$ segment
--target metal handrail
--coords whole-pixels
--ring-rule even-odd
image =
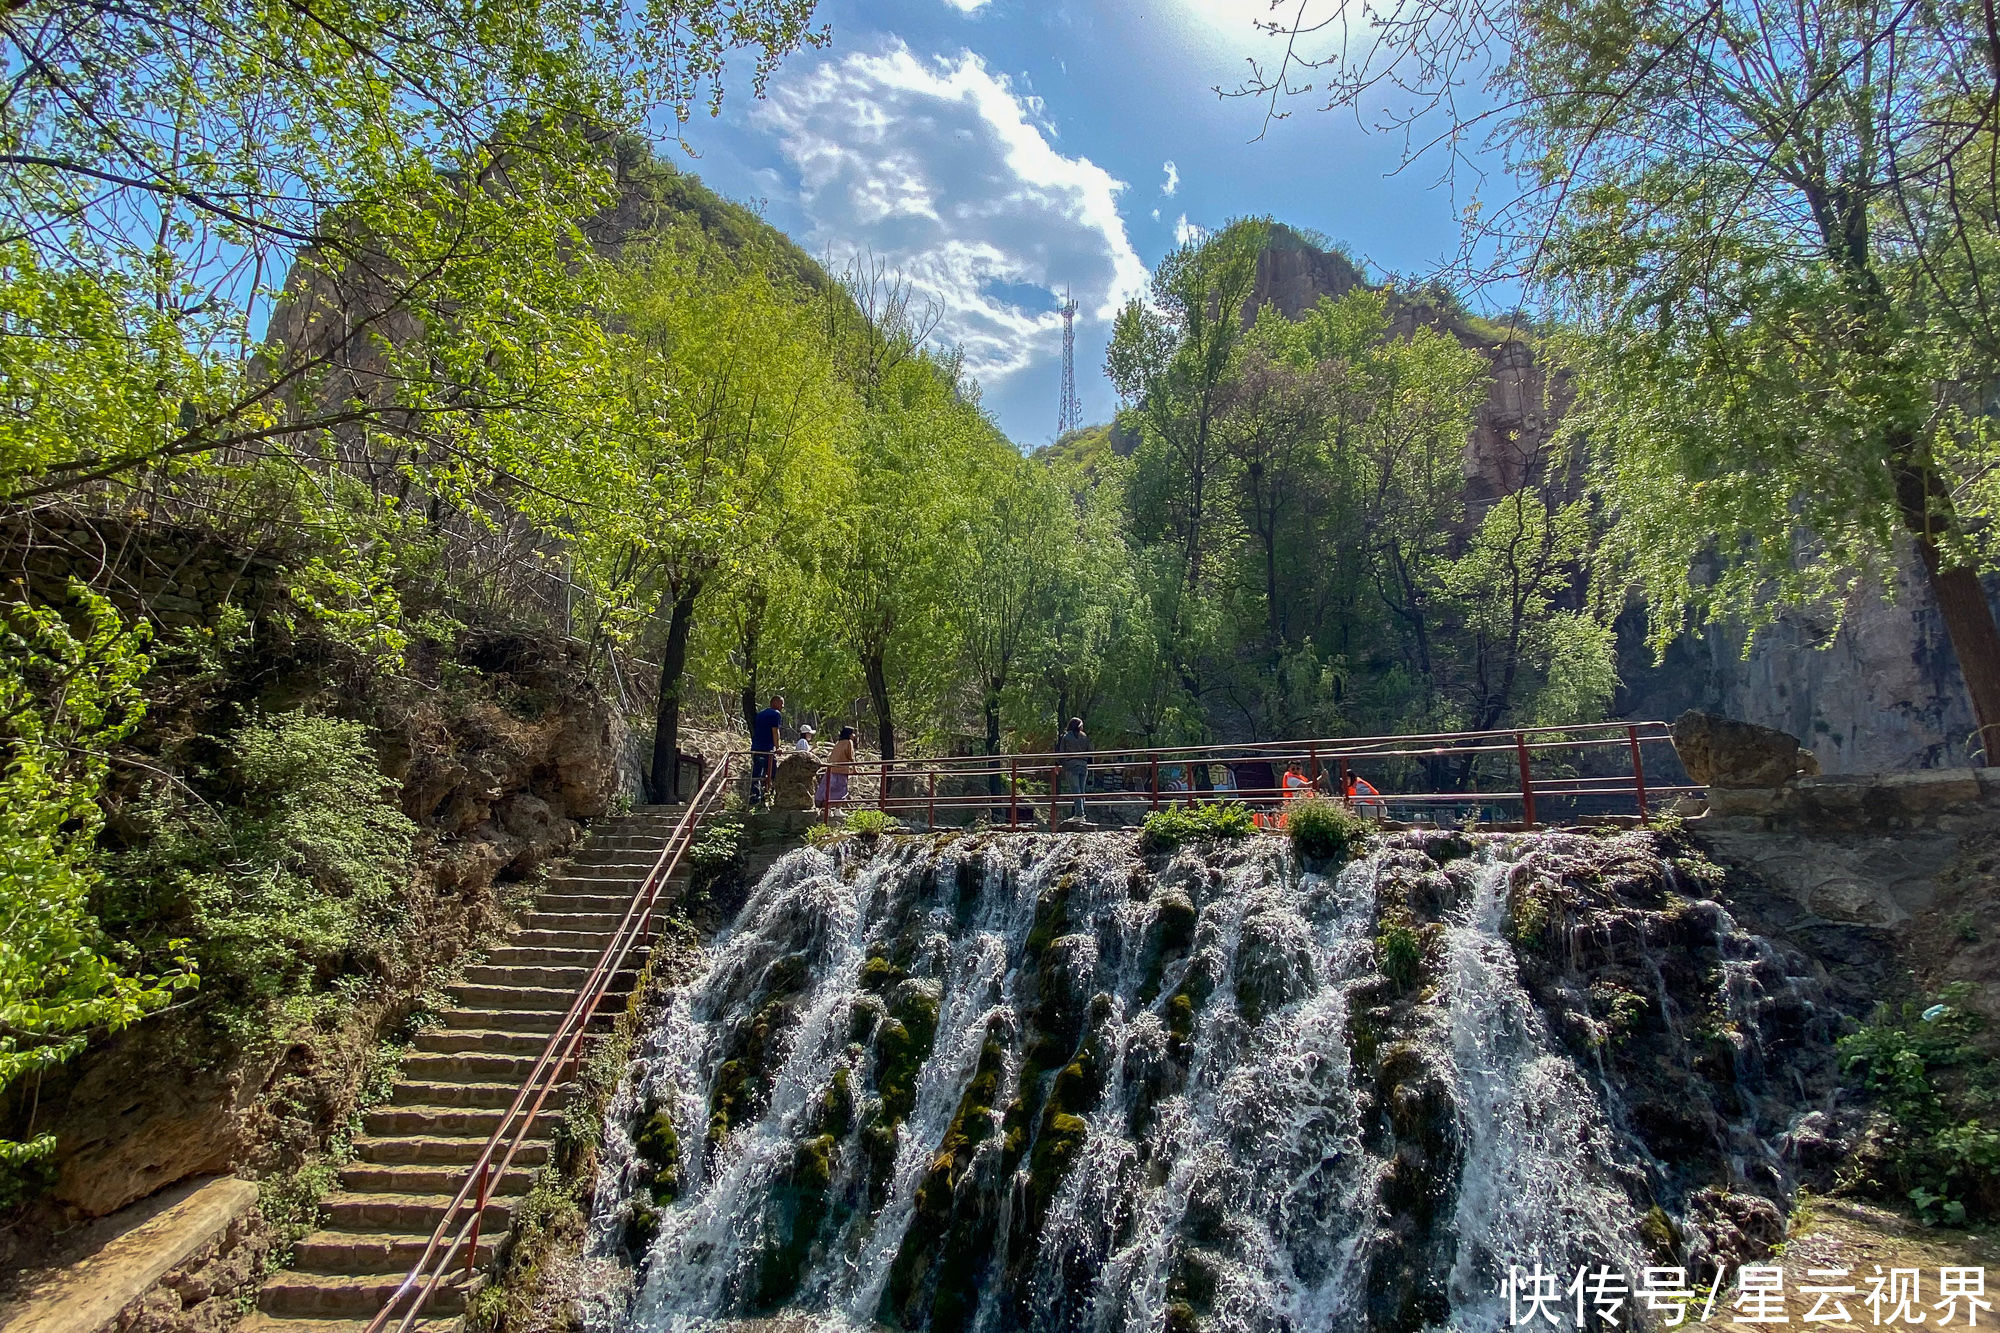
[[[366,1327],[365,1333],[382,1333],[407,1301],[408,1307],[395,1326],[396,1333],[407,1333],[462,1251],[468,1274],[476,1264],[482,1220],[494,1181],[504,1176],[558,1080],[574,1066],[580,1046],[599,1005],[633,949],[647,934],[660,890],[677,869],[703,819],[720,800],[729,783],[731,765],[727,757],[702,784],[677,823],[651,870],[634,894],[619,925],[544,1048],[538,1060],[441,1217],[423,1251],[393,1294]],[[496,1169],[493,1159],[504,1148]],[[446,1239],[456,1224],[457,1234]]]
[[[1108,792],[1062,793],[1060,800],[1098,806],[1129,804],[1134,797],[1149,798],[1153,807],[1186,799],[1278,801],[1293,793],[1281,786],[1168,791],[1160,786],[1161,770],[1169,766],[1274,764],[1298,761],[1316,784],[1323,773],[1338,774],[1337,796],[1346,801],[1346,780],[1354,764],[1396,760],[1510,756],[1520,777],[1509,790],[1412,792],[1361,798],[1368,805],[1446,805],[1473,800],[1521,804],[1524,824],[1536,825],[1536,794],[1548,798],[1630,796],[1640,817],[1648,816],[1650,798],[1703,793],[1699,785],[1648,785],[1641,747],[1671,743],[1671,731],[1666,723],[1649,720],[1389,736],[1346,737],[1142,748],[1115,747],[1084,752],[1046,752],[853,761],[846,776],[877,784],[871,805],[885,811],[924,811],[934,827],[936,812],[1005,807],[1011,826],[1018,825],[1024,795],[1029,809],[1055,801],[1057,780],[1082,765],[1086,773],[1149,769],[1148,786]],[[1557,751],[1613,750],[1630,763],[1622,774],[1535,777],[1529,761]],[[1005,788],[997,793],[938,793],[939,778],[1001,779]],[[1022,781],[1049,784],[1050,792],[1023,793]]]

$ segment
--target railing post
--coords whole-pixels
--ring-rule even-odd
[[[1051,833],[1056,832],[1058,827],[1058,807],[1060,796],[1060,766],[1051,765],[1051,787],[1049,821],[1049,828]]]
[[[1150,773],[1149,780],[1151,804],[1151,809],[1156,812],[1159,808],[1160,787],[1159,782],[1159,764],[1157,755],[1153,755],[1150,761]]]
[[[1018,829],[1018,799],[1019,761],[1016,757],[1010,763],[1009,793],[1010,797],[1009,816],[1009,825],[1010,831]]]
[[[1523,734],[1515,731],[1514,738],[1520,774],[1525,827],[1532,830],[1537,824],[1535,800],[1532,785],[1528,752]]]
[[[1321,772],[1318,754],[1317,743],[1313,742],[1309,747],[1309,778],[1316,791]]]
[[[886,759],[881,761],[878,788],[878,808],[885,812],[888,807],[889,765]]]
[[[930,831],[935,831],[936,827],[935,821],[937,772],[933,767],[929,772],[929,799],[927,819],[927,826]]]
[[[1627,727],[1633,769],[1634,783],[1638,814],[1642,820],[1648,818],[1648,808],[1645,778],[1637,725],[1631,725]]]

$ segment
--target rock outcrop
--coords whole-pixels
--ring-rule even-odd
[[[1774,788],[1801,776],[1816,774],[1819,769],[1811,751],[1802,749],[1797,738],[1782,731],[1690,709],[1674,721],[1672,733],[1675,750],[1693,782],[1706,786],[1728,788]]]

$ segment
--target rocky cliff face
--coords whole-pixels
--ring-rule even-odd
[[[1886,590],[1873,585],[1854,596],[1837,634],[1809,613],[1786,612],[1745,651],[1746,630],[1729,622],[1679,636],[1659,663],[1644,646],[1645,611],[1636,608],[1621,621],[1619,717],[1666,719],[1692,707],[1786,730],[1804,739],[1826,772],[1894,771],[1965,764],[1973,725],[1970,704],[1933,598],[1923,581],[1904,572]],[[1468,509],[1476,517],[1485,503],[1557,468],[1571,471],[1558,489],[1575,487],[1575,460],[1551,455],[1550,440],[1571,394],[1537,359],[1530,340],[1489,338],[1458,314],[1416,295],[1391,298],[1392,332],[1401,335],[1421,326],[1441,329],[1487,356],[1494,376],[1466,446],[1464,472]],[[1339,297],[1366,283],[1356,266],[1282,228],[1261,260],[1254,304],[1270,303],[1289,317],[1297,317],[1322,296]],[[2000,580],[1989,581],[1989,594],[2000,604]]]

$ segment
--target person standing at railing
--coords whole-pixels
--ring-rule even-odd
[[[823,814],[829,815],[834,807],[846,803],[849,793],[849,778],[855,759],[855,728],[849,725],[843,727],[829,753],[827,766],[819,776],[818,798]]]
[[[777,743],[782,729],[784,700],[781,695],[773,695],[767,708],[755,715],[751,730],[751,804],[759,804],[763,798],[765,785],[774,775]]]
[[[1380,794],[1374,786],[1358,775],[1350,774],[1347,785],[1346,796],[1350,805],[1365,816],[1376,818],[1386,818],[1386,806],[1379,798]]]
[[[1063,761],[1063,776],[1065,783],[1073,789],[1076,797],[1073,807],[1073,817],[1083,818],[1086,812],[1084,792],[1088,774],[1088,760],[1083,757]],[[1081,718],[1071,718],[1064,734],[1058,741],[1055,748],[1058,753],[1066,754],[1087,755],[1092,749],[1092,743],[1085,732]]]

